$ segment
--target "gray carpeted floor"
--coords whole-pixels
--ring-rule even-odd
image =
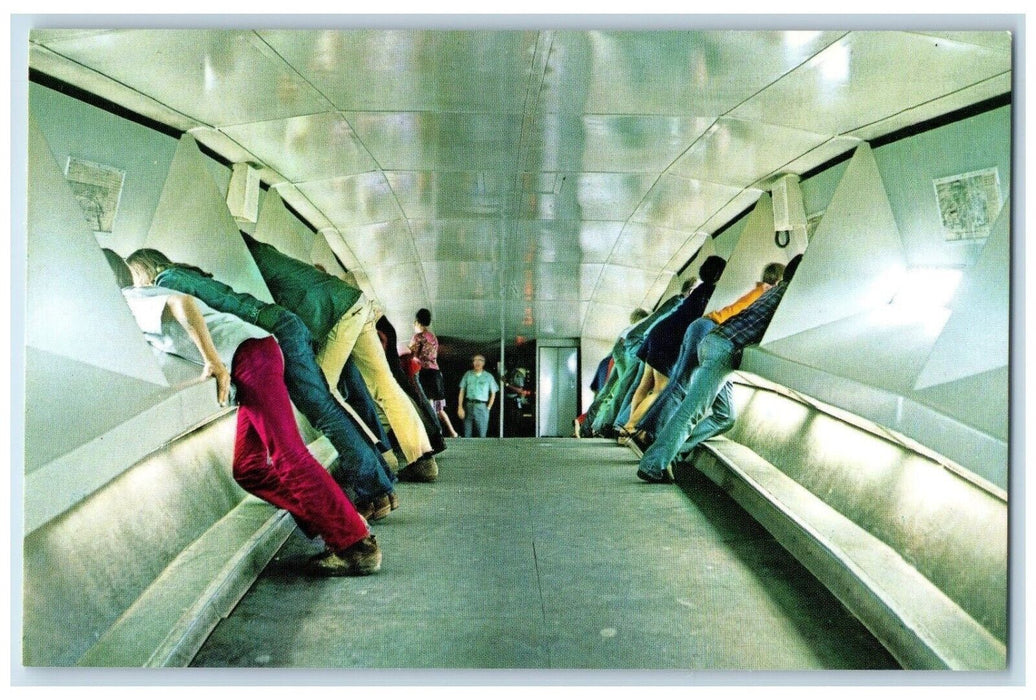
[[[607,440],[533,439],[449,440],[449,449],[439,456],[440,480],[433,484],[399,484],[401,508],[372,527],[384,552],[382,572],[365,578],[312,579],[299,572],[307,557],[321,548],[298,533],[292,536],[230,617],[220,624],[196,657],[194,666],[383,669],[656,669],[725,670],[893,669],[897,664],[853,617],[728,496],[691,468],[678,471],[678,485],[650,485],[637,479],[634,453]]]

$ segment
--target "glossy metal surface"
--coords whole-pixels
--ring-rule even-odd
[[[30,35],[30,66],[193,134],[199,142],[231,161],[251,160],[289,206],[309,221],[398,327],[407,328],[416,307],[435,309],[438,334],[476,340],[546,335],[613,338],[635,306],[653,306],[706,237],[751,207],[781,172],[806,173],[869,139],[1010,90],[1011,38],[1007,32],[853,31],[427,31],[415,29],[237,30],[42,30]]]

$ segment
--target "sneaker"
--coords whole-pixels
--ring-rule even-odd
[[[632,442],[642,453],[648,449],[654,441],[653,436],[644,430],[638,430],[631,438]]]
[[[399,471],[398,476],[401,481],[418,482],[432,482],[436,480],[438,476],[438,468],[434,457],[429,455],[421,458]]]
[[[384,495],[358,507],[357,510],[364,519],[370,521],[376,521],[387,517],[392,510],[391,501],[389,495]]]
[[[388,494],[387,497],[389,501],[390,510],[396,510],[399,506],[399,498],[397,494],[393,491]]]
[[[309,566],[309,571],[314,574],[324,576],[356,576],[372,574],[380,570],[382,556],[380,548],[376,541],[376,537],[372,534],[339,552],[327,550],[310,561]]]
[[[672,472],[671,467],[667,465],[661,476],[656,476],[648,473],[639,468],[636,473],[637,477],[650,483],[667,484],[675,482]]]

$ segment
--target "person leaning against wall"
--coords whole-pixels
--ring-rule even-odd
[[[218,311],[232,314],[273,334],[284,354],[284,379],[291,401],[316,429],[326,436],[339,454],[333,473],[343,487],[354,490],[358,509],[369,521],[384,518],[398,506],[391,473],[386,462],[367,435],[331,393],[327,382],[316,361],[311,334],[299,317],[281,306],[264,302],[249,294],[238,292],[199,268],[174,262],[158,250],[145,248],[135,251],[126,260],[135,275],[141,275],[147,284],[163,287],[196,297]]]
[[[488,429],[490,411],[500,388],[494,377],[484,369],[486,357],[476,353],[472,358],[472,369],[467,371],[461,379],[458,400],[458,417],[462,419],[464,437],[472,437],[473,429],[477,431],[479,437],[486,437]]]
[[[686,396],[658,433],[654,442],[643,454],[636,473],[638,478],[653,483],[673,483],[672,462],[679,453],[688,454],[700,443],[730,428],[736,418],[731,386],[727,376],[738,367],[744,347],[761,341],[802,259],[799,253],[788,262],[780,282],[766,291],[743,310],[716,326],[703,337],[698,345],[698,366],[692,373]]]
[[[309,330],[317,345],[317,361],[330,387],[337,387],[347,360],[354,362],[374,400],[383,410],[408,463],[397,474],[404,481],[431,482],[438,477],[438,468],[429,438],[417,410],[391,372],[375,326],[377,318],[373,304],[361,290],[328,273],[282,253],[272,246],[241,233],[275,301],[297,315]]]
[[[773,286],[781,281],[785,268],[784,264],[774,262],[765,265],[760,279],[754,287],[734,302],[693,321],[685,331],[678,358],[667,384],[656,400],[642,416],[638,422],[632,440],[643,452],[654,440],[654,436],[658,429],[665,424],[684,398],[694,370],[698,365],[698,346],[703,338],[715,327],[744,310]],[[733,417],[717,426],[723,431],[733,426]]]
[[[380,569],[383,554],[367,524],[325,468],[310,454],[299,432],[283,377],[284,359],[272,334],[231,314],[219,312],[191,296],[153,285],[151,277],[138,271],[126,271],[133,286],[125,285],[115,260],[122,261],[106,250],[105,254],[116,273],[133,316],[149,343],[161,350],[202,365],[202,378],[215,377],[219,405],[229,404],[231,383],[236,389],[237,423],[232,466],[232,477],[244,490],[290,513],[303,532],[310,537],[320,536],[327,548],[309,561],[309,572],[328,576],[373,574]]]
[[[641,380],[631,399],[630,415],[619,431],[620,443],[630,438],[638,421],[648,410],[667,385],[678,356],[682,339],[687,327],[702,315],[726,266],[726,262],[720,256],[708,256],[698,269],[701,283],[691,288],[683,299],[666,318],[662,319],[650,330],[636,355],[645,365]]]

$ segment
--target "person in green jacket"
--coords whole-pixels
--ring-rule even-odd
[[[340,279],[309,264],[288,256],[269,244],[261,242],[242,232],[243,237],[275,301],[295,313],[309,329],[317,346],[317,361],[333,390],[337,387],[346,361],[351,358],[359,371],[373,399],[382,409],[408,463],[397,473],[401,480],[429,482],[437,479],[438,469],[428,435],[414,405],[391,373],[375,325],[377,318],[374,306],[363,292]]]

